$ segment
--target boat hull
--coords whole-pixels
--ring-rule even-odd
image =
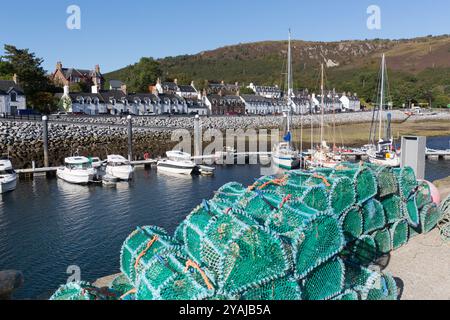
[[[275,165],[275,166],[279,167],[283,169],[291,170],[294,169],[299,169],[300,167],[300,159],[287,158],[279,157],[275,155],[273,157],[273,161]]]
[[[6,181],[0,183],[0,194],[1,194],[13,191],[16,189],[17,181],[17,175]]]
[[[76,184],[88,184],[94,180],[94,177],[95,173],[93,172],[82,172],[64,169],[58,169],[57,172],[57,177],[60,179],[69,183]]]
[[[133,175],[133,169],[131,166],[119,167],[115,167],[107,166],[106,168],[106,172],[107,174],[124,181],[128,181],[132,179]]]
[[[162,162],[158,162],[157,166],[157,170],[163,172],[185,175],[190,175],[194,172],[195,166],[178,166],[169,164]]]

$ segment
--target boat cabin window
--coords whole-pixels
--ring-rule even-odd
[[[8,175],[13,174],[16,172],[12,169],[6,169],[4,170],[0,170],[0,175]]]
[[[71,170],[84,170],[92,168],[92,167],[91,163],[84,163],[76,164],[72,164],[68,163],[70,164],[66,164],[66,167]]]

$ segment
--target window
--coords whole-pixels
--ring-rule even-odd
[[[16,102],[17,100],[17,94],[15,92],[11,92],[10,94],[10,98],[11,102]]]

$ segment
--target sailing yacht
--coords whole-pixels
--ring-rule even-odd
[[[334,145],[332,150],[324,139],[324,117],[325,113],[324,90],[324,66],[325,65],[321,64],[321,117],[320,146],[316,149],[312,148],[310,154],[310,158],[308,162],[308,167],[313,168],[323,167],[324,168],[333,168],[338,165],[341,161],[341,155],[337,153]]]
[[[191,155],[180,151],[170,151],[166,153],[168,159],[165,159],[158,161],[157,166],[158,171],[179,174],[189,175],[196,172],[197,167],[196,163],[191,160]]]
[[[286,134],[284,137],[284,142],[279,143],[274,146],[272,154],[273,163],[278,167],[288,170],[296,169],[300,168],[301,163],[300,159],[299,152],[293,148],[291,141],[292,139],[292,135],[290,131],[290,116],[291,110],[294,104],[292,100],[293,92],[292,63],[291,50],[291,33],[289,30],[288,61],[288,73],[287,80],[288,84],[287,99],[287,108],[285,113],[286,123]]]
[[[15,190],[17,182],[17,175],[13,168],[11,163],[10,160],[0,160],[0,194]]]
[[[374,108],[374,114],[370,136],[372,144],[368,146],[367,154],[371,163],[384,166],[393,167],[400,167],[400,155],[395,151],[394,140],[391,133],[391,115],[387,113],[386,121],[384,121],[385,91],[385,82],[387,82],[387,75],[385,53],[382,56],[380,88],[380,93],[378,106],[378,125],[376,125],[375,120],[376,119],[375,114],[376,110]],[[378,132],[378,141],[375,143],[375,138]],[[382,127],[387,124],[386,128]],[[383,135],[384,130],[384,137]]]

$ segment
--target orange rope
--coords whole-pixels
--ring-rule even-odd
[[[276,185],[281,186],[285,184],[287,179],[287,176],[284,177],[279,179],[274,179],[267,182],[262,185],[257,189],[262,190],[268,186],[272,184]]]
[[[331,185],[325,177],[320,175],[316,173],[314,173],[313,177],[319,179],[321,179],[326,186],[328,187],[332,186]]]
[[[142,258],[156,241],[160,239],[159,238],[156,234],[148,243],[146,248],[141,252],[137,258],[135,263],[134,268],[137,269],[140,261]]]
[[[289,195],[285,197],[282,201],[280,207],[281,210],[285,204],[292,198],[292,195]]]
[[[202,270],[201,269],[199,265],[191,260],[188,260],[186,263],[186,267],[184,271],[184,273],[188,272],[188,269],[191,267],[197,270],[201,275],[203,279],[209,290],[213,290],[214,288],[208,278],[204,271]]]
[[[137,293],[137,289],[134,288],[132,289],[120,297],[120,300],[122,300],[128,296],[128,295],[135,294]]]

